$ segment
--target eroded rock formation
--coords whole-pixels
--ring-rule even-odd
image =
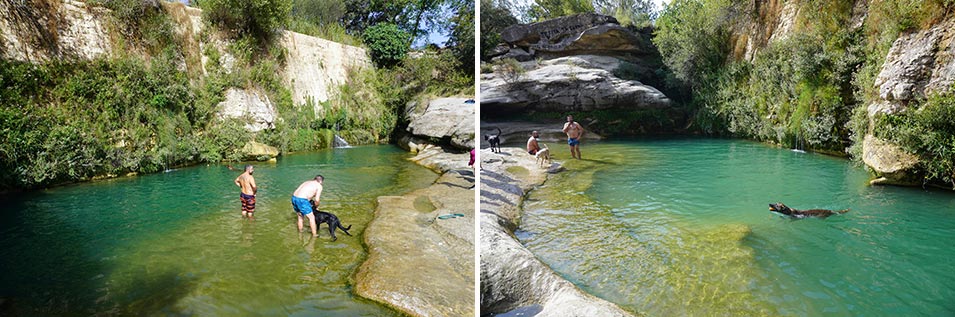
[[[536,312],[536,316],[633,316],[614,304],[585,293],[568,281],[558,275],[528,250],[515,238],[514,233],[520,221],[522,200],[526,192],[543,183],[548,172],[560,169],[557,164],[544,168],[539,167],[535,158],[518,148],[503,148],[501,153],[493,153],[488,150],[482,150],[482,178],[480,222],[481,258],[481,312],[495,314],[505,313],[521,309]]]

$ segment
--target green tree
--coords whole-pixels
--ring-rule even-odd
[[[664,59],[664,63],[674,74],[676,78],[685,82],[694,87],[699,87],[707,76],[717,71],[723,64],[728,53],[728,42],[729,33],[724,22],[722,13],[727,5],[720,1],[676,0],[667,5],[656,22],[656,28],[653,40]]]
[[[512,15],[511,11],[507,7],[505,2],[490,0],[481,0],[481,7],[482,11],[481,18],[481,32],[480,36],[481,44],[481,59],[487,62],[490,58],[487,54],[501,42],[501,31],[508,27],[519,23],[518,19]]]
[[[344,2],[339,0],[292,0],[291,15],[294,18],[300,19],[322,26],[340,23],[345,14],[346,7]]]
[[[201,4],[206,20],[230,33],[236,38],[248,36],[262,43],[269,41],[282,28],[286,25],[289,20],[292,5],[290,0],[203,0]]]
[[[342,21],[346,29],[352,34],[361,34],[368,28],[381,23],[389,23],[397,25],[402,25],[411,20],[406,17],[407,9],[415,7],[415,0],[344,0],[345,12]]]
[[[474,68],[474,56],[475,52],[474,41],[474,2],[470,0],[455,0],[452,4],[456,9],[457,14],[450,20],[452,24],[451,33],[448,41],[446,44],[453,51],[455,56],[460,62],[461,70],[468,74],[472,73]]]
[[[555,18],[565,16],[581,13],[595,12],[593,4],[590,0],[538,0],[531,6],[529,14],[531,18],[537,21],[541,21]]]
[[[654,17],[653,6],[653,1],[649,0],[593,0],[593,6],[597,12],[606,15],[614,16],[621,25],[644,26],[649,25]]]
[[[389,68],[397,64],[403,59],[407,52],[409,47],[408,42],[409,35],[406,31],[399,29],[397,25],[389,23],[381,23],[367,28],[363,35],[363,41],[369,47],[372,60],[380,67]]]

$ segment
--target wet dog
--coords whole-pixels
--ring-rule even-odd
[[[492,152],[501,152],[500,147],[501,140],[500,136],[503,132],[498,128],[497,127],[497,132],[499,132],[495,135],[484,134],[485,139],[490,145]],[[496,151],[495,150],[496,147]]]
[[[549,149],[546,145],[547,144],[542,144],[542,148],[534,155],[537,159],[539,166],[542,167],[544,166],[545,162],[550,162],[550,158]]]
[[[351,235],[348,231],[353,226],[343,227],[340,222],[337,216],[331,213],[320,211],[315,211],[315,216],[316,230],[320,227],[322,223],[326,223],[329,225],[328,229],[333,241],[337,240],[335,233],[336,228],[342,230],[346,235],[351,236]]]
[[[836,211],[821,209],[798,210],[789,207],[780,202],[775,204],[769,203],[769,210],[771,211],[794,218],[801,218],[812,217],[825,218],[837,213],[841,214],[850,211],[848,209]]]

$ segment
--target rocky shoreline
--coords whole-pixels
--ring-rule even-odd
[[[487,314],[525,313],[543,317],[548,316],[634,316],[616,305],[586,293],[557,274],[522,245],[514,236],[514,232],[520,225],[521,210],[524,197],[529,191],[545,182],[548,174],[560,171],[561,165],[556,163],[543,167],[539,166],[536,159],[520,148],[503,148],[499,154],[486,150],[481,150],[482,177],[480,222],[481,256],[481,312]]]
[[[384,304],[411,316],[474,316],[474,244],[474,196],[475,175],[468,165],[469,154],[460,150],[446,150],[446,148],[467,148],[473,142],[473,120],[474,104],[466,104],[464,98],[446,98],[423,104],[424,110],[409,104],[409,122],[408,133],[398,145],[418,154],[410,160],[441,174],[431,185],[400,196],[379,196],[374,218],[364,232],[364,242],[368,249],[368,259],[357,269],[355,291],[358,295]],[[433,140],[445,140],[449,143],[429,142]],[[434,112],[438,113],[443,120],[436,120]]]

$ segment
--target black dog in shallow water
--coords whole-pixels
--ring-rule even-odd
[[[837,211],[822,209],[799,210],[791,208],[787,206],[780,202],[776,203],[777,204],[769,203],[769,210],[775,212],[794,218],[817,217],[821,218],[825,218],[832,215],[837,213],[841,214],[850,211],[848,209]]]
[[[336,215],[327,212],[319,211],[315,211],[315,216],[316,232],[322,223],[326,223],[330,226],[328,229],[333,241],[337,240],[335,233],[336,228],[340,229],[347,235],[352,236],[348,231],[353,226],[343,227]]]

